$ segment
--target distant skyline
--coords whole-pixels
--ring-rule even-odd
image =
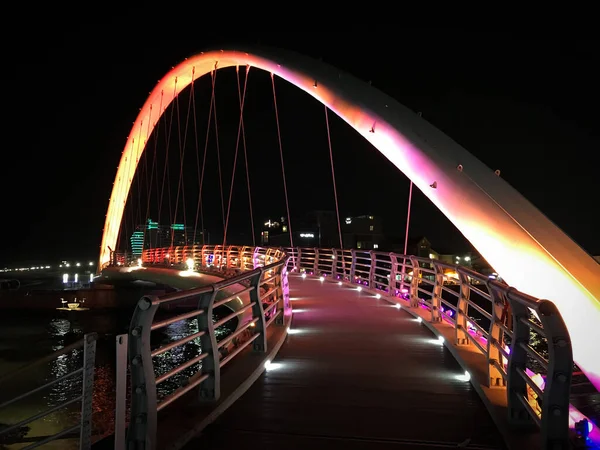
[[[598,70],[594,60],[595,42],[518,39],[508,34],[463,34],[431,31],[416,40],[414,31],[391,34],[371,33],[369,43],[349,33],[259,33],[203,35],[144,46],[134,34],[117,24],[90,25],[80,22],[71,28],[56,28],[33,48],[14,47],[13,64],[20,69],[21,85],[30,87],[8,92],[9,120],[5,125],[14,138],[4,152],[0,189],[4,197],[0,236],[0,266],[16,261],[88,258],[97,254],[108,200],[120,155],[132,122],[156,80],[187,55],[230,43],[275,45],[319,58],[360,78],[393,97],[445,132],[491,168],[500,169],[504,178],[592,255],[600,254],[600,228],[593,211],[600,195],[597,171],[600,164],[600,151]],[[404,234],[409,182],[406,177],[336,116],[330,116],[341,215],[373,214],[383,216],[386,233]],[[300,216],[309,210],[334,208],[323,110],[313,99],[282,82],[277,87],[292,216]],[[280,186],[278,152],[268,75],[250,72],[245,117],[256,224],[276,211],[286,211]],[[415,191],[410,235],[426,235],[433,245],[462,252],[469,247],[463,237],[419,191]],[[230,174],[239,111],[234,72],[218,74],[217,101],[224,175]],[[208,231],[222,226],[214,150],[209,150],[205,211]],[[249,233],[245,180],[241,175],[234,189],[233,233]],[[196,94],[201,138],[206,124],[210,79],[199,80]],[[194,192],[195,164],[185,182],[186,192]],[[195,211],[195,199],[187,199],[188,211]],[[38,66],[44,66],[45,78],[35,76]],[[387,58],[390,51],[402,57]],[[169,155],[178,151],[169,146]]]

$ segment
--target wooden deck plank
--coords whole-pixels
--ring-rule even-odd
[[[468,448],[503,448],[502,439],[483,404],[470,384],[455,378],[463,372],[448,350],[436,343],[431,332],[406,313],[369,294],[333,282],[294,278],[291,283],[291,295],[295,312],[290,334],[275,360],[282,367],[264,373],[245,394],[199,436],[188,443],[184,449],[223,449],[241,445],[245,448],[305,448],[313,444],[319,448],[369,449],[410,448],[452,448],[468,440]]]

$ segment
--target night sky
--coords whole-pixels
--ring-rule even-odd
[[[522,39],[508,34],[468,34],[451,31],[422,31],[327,33],[180,33],[178,38],[151,40],[141,31],[117,20],[99,25],[84,24],[36,29],[35,47],[22,40],[4,56],[12,66],[6,85],[0,187],[2,203],[0,226],[0,264],[11,265],[19,261],[96,257],[112,183],[129,129],[150,90],[172,66],[198,51],[257,43],[294,50],[318,58],[364,80],[403,103],[449,135],[509,182],[586,250],[600,255],[600,191],[599,70],[595,60],[597,42]],[[404,231],[409,181],[347,125],[331,114],[331,130],[341,215],[370,214],[383,216],[385,233],[401,235]],[[299,217],[310,209],[334,209],[323,106],[282,80],[276,83],[292,216]],[[285,214],[270,77],[256,69],[249,76],[245,115],[255,222]],[[235,71],[217,73],[216,96],[223,171],[228,192],[239,115]],[[427,236],[436,250],[465,251],[468,245],[453,226],[417,191],[414,196],[411,234]],[[206,228],[220,231],[221,215],[214,141],[209,146],[204,204]],[[231,234],[249,232],[248,209],[244,175],[236,175],[231,218]],[[194,222],[197,188],[194,138],[190,133],[187,139],[185,181],[187,223]],[[203,151],[210,92],[210,77],[198,80],[195,95],[200,146]],[[168,155],[173,175],[178,171],[178,140],[173,137]],[[189,91],[179,99],[182,122],[187,112]],[[158,131],[159,153],[167,148]],[[156,202],[151,199],[151,216],[156,219]],[[126,217],[133,226],[135,214]]]

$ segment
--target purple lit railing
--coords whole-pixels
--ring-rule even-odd
[[[447,324],[453,328],[453,347],[471,346],[486,357],[487,365],[487,388],[505,390],[510,423],[520,426],[537,424],[541,430],[543,448],[567,448],[570,428],[583,416],[568,403],[573,366],[572,351],[569,334],[560,314],[552,302],[531,297],[496,280],[463,266],[445,263],[435,259],[375,251],[305,248],[288,248],[288,269],[300,271],[304,276],[330,277],[342,284],[350,284],[360,289],[366,289],[397,305],[425,310],[431,324]]]
[[[394,304],[425,311],[430,323],[450,325],[453,330],[452,346],[470,346],[485,356],[487,363],[487,388],[505,390],[510,423],[522,426],[538,425],[541,430],[543,448],[550,448],[568,442],[569,426],[584,417],[569,404],[569,393],[573,367],[572,351],[569,334],[560,314],[552,302],[531,297],[494,279],[462,266],[445,263],[438,260],[398,254],[372,251],[306,248],[290,248],[284,249],[238,246],[192,246],[144,250],[140,264],[173,267],[189,264],[201,271],[232,269],[240,272],[249,271],[287,258],[287,271],[337,280],[341,284],[348,284],[374,292]],[[133,265],[131,258],[119,258]]]

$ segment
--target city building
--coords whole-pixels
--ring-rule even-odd
[[[130,237],[130,250],[134,256],[141,256],[143,249],[176,246],[197,245],[208,244],[208,234],[199,230],[195,231],[193,227],[187,227],[182,224],[173,224],[165,226],[161,225],[149,218],[145,226],[139,225]],[[203,240],[206,236],[206,242]]]
[[[135,230],[130,238],[130,245],[131,251],[134,257],[138,258],[142,256],[143,251],[144,247],[144,230]]]
[[[339,247],[339,234],[335,212],[331,211],[315,211],[309,212],[300,218],[293,221],[292,236],[294,246],[328,248]],[[284,247],[290,247],[290,232],[286,217],[281,217],[277,219],[269,219],[264,222],[260,238],[261,246]]]
[[[382,230],[382,218],[371,215],[361,215],[353,217],[346,217],[342,224],[343,241],[344,247],[348,249],[352,248],[366,250],[376,250],[381,249],[384,242],[384,236]]]

